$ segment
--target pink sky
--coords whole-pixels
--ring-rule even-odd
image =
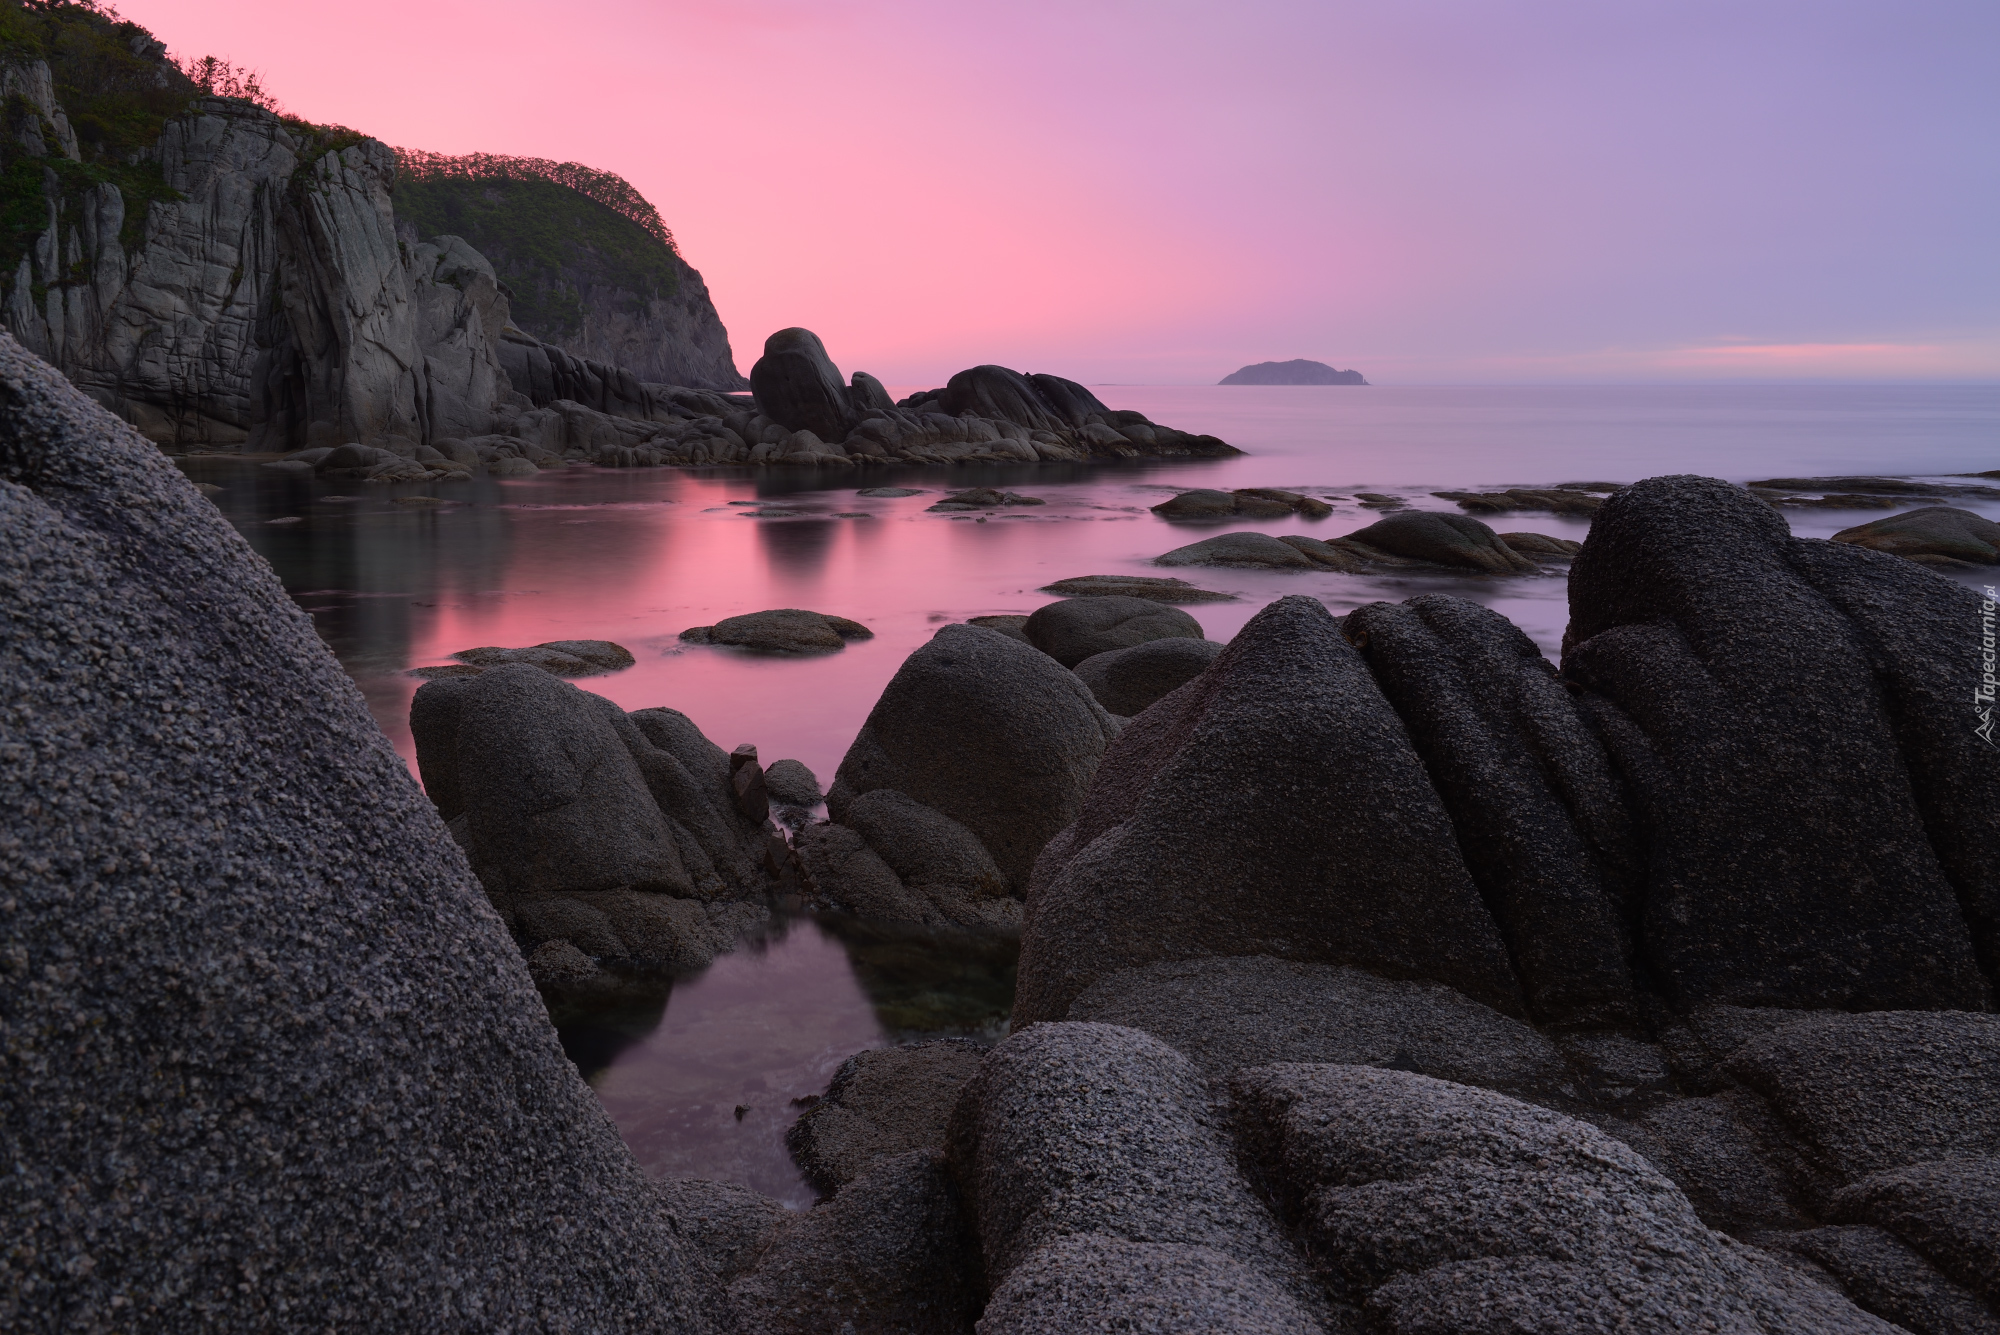
[[[1987,0],[1603,0],[1302,2],[843,0],[647,3],[642,0],[350,0],[336,7],[255,0],[128,0],[121,8],[181,55],[217,54],[257,69],[292,112],[438,152],[494,151],[577,161],[623,174],[655,202],[711,288],[745,372],[770,330],[799,323],[820,332],[839,364],[900,384],[933,383],[977,361],[1122,383],[1207,383],[1250,361],[1311,356],[1386,382],[1764,377],[2000,378],[2000,157],[1990,150],[2000,111],[2000,7]]]

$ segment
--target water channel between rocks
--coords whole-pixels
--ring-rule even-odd
[[[1456,509],[1428,492],[1700,472],[1733,480],[1854,473],[1936,475],[2000,468],[2000,391],[1990,386],[1729,386],[1635,387],[1239,388],[1094,387],[1106,402],[1188,430],[1212,432],[1252,452],[1234,460],[839,470],[552,470],[533,478],[383,487],[280,475],[239,459],[192,458],[182,464],[274,567],[358,684],[387,736],[408,760],[409,669],[475,646],[609,638],[634,651],[636,667],[578,683],[629,710],[664,704],[685,712],[723,748],[755,742],[764,760],[799,758],[826,783],[890,675],[939,625],[983,614],[1026,613],[1054,598],[1039,587],[1076,574],[1160,574],[1152,556],[1233,529],[1340,537],[1379,517],[1351,498],[1361,489],[1401,496],[1416,508]],[[564,1043],[649,1174],[736,1181],[797,1208],[813,1199],[783,1147],[784,1129],[854,1051],[925,1036],[1001,1037],[1013,991],[1014,946],[970,937],[899,934],[795,917],[644,1007],[556,1017]],[[1504,578],[1183,569],[1171,572],[1238,599],[1187,607],[1211,639],[1226,640],[1268,600],[1297,591],[1339,611],[1440,590],[1503,612],[1555,659],[1568,614],[1563,574]],[[799,606],[864,621],[875,637],[821,658],[765,658],[680,642],[677,632],[739,612]],[[1147,507],[1191,487],[1289,487],[1333,499],[1332,517],[1187,525],[1159,520]],[[974,485],[1011,487],[1048,503],[979,517],[926,513],[943,491]],[[1795,533],[1823,537],[1886,511],[1788,511]],[[1583,539],[1584,521],[1524,512],[1488,520],[1497,527]],[[921,487],[924,495],[860,499],[859,486]],[[2000,507],[1953,500],[1996,519]]]

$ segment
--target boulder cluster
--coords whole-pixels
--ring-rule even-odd
[[[1302,570],[1323,569],[1355,574],[1422,570],[1503,575],[1541,573],[1545,562],[1571,560],[1582,547],[1574,541],[1528,532],[1501,534],[1468,515],[1401,509],[1353,533],[1328,541],[1302,535],[1275,536],[1255,531],[1231,532],[1174,549],[1154,559],[1161,566],[1210,566]]]
[[[1641,483],[1606,503],[1572,575],[1572,623],[1560,671],[1503,617],[1436,594],[1335,616],[1303,596],[1272,603],[1184,684],[1136,713],[1104,750],[1075,816],[1040,849],[1028,887],[1014,1034],[981,1060],[933,1043],[857,1058],[794,1130],[793,1152],[830,1201],[742,1236],[729,1288],[749,1329],[865,1328],[888,1315],[874,1293],[829,1285],[782,1319],[758,1305],[783,1273],[833,1275],[900,1256],[881,1292],[906,1309],[921,1291],[951,1330],[1500,1330],[1986,1331],[2000,1329],[2000,980],[2000,763],[1974,729],[1979,599],[1935,575],[1845,543],[1795,539],[1761,499],[1704,478]],[[894,1198],[913,1202],[902,1245],[886,1245],[879,1217],[859,1243],[858,1216]],[[1162,637],[1126,653],[1200,642]]]
[[[0,1326],[33,1330],[354,1328],[1005,1332],[1968,1332],[2000,1327],[2000,767],[1977,712],[1989,604],[1938,573],[1854,543],[1796,539],[1762,499],[1707,478],[1652,478],[1610,498],[1576,561],[1560,669],[1499,615],[1434,593],[1334,616],[1312,598],[1280,598],[1211,650],[1161,601],[1110,595],[1055,603],[1018,630],[947,625],[895,675],[793,850],[764,818],[820,795],[803,767],[722,752],[673,710],[624,711],[521,659],[425,684],[413,712],[427,799],[374,727],[359,693],[249,546],[151,446],[8,340],[0,339],[0,582],[10,593],[0,628],[0,1155]],[[827,1199],[797,1214],[722,1183],[647,1183],[561,1049],[534,984],[601,996],[608,968],[678,968],[806,876],[860,913],[1022,932],[1014,1033],[994,1048],[929,1043],[855,1058],[792,1132],[792,1149]],[[1193,673],[1144,702],[1155,653]]]

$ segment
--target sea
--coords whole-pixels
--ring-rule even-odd
[[[896,667],[942,625],[980,615],[1026,613],[1054,598],[1040,588],[1070,575],[1172,573],[1237,599],[1188,606],[1212,640],[1226,640],[1268,600],[1308,593],[1338,612],[1435,590],[1472,598],[1508,616],[1554,659],[1568,615],[1563,574],[1511,578],[1156,568],[1153,557],[1198,539],[1237,529],[1338,538],[1378,519],[1354,493],[1395,495],[1414,507],[1458,511],[1429,493],[1699,474],[1735,481],[1858,474],[1942,478],[2000,469],[2000,384],[1230,387],[1091,386],[1108,405],[1229,441],[1246,452],[1225,460],[807,470],[558,468],[532,478],[383,486],[298,477],[222,455],[180,461],[273,568],[359,686],[383,731],[415,769],[406,717],[418,667],[447,663],[457,650],[571,639],[612,639],[635,653],[636,667],[578,683],[628,709],[667,705],[688,715],[724,749],[754,742],[763,760],[800,759],[826,783]],[[815,1199],[783,1147],[783,1132],[853,1052],[932,1036],[1002,1037],[1014,981],[1007,944],[798,917],[774,926],[647,1006],[557,1020],[567,1049],[649,1173],[738,1182],[799,1209]],[[819,658],[772,658],[681,642],[679,631],[747,611],[804,607],[865,622],[875,636]],[[1195,525],[1162,520],[1149,507],[1188,488],[1284,487],[1329,499],[1332,516]],[[999,485],[1047,502],[975,516],[926,512],[945,491]],[[1887,511],[1786,510],[1796,534],[1825,537]],[[1585,521],[1517,512],[1495,526],[1581,540]],[[908,498],[859,498],[858,487],[920,488]],[[1999,521],[2000,505],[1953,500]]]

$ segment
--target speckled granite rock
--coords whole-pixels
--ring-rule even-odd
[[[561,1049],[522,962],[442,822],[373,723],[362,698],[264,563],[154,448],[3,337],[0,344],[0,588],[0,908],[0,1205],[9,1243],[0,1253],[0,1326],[12,1330],[560,1329],[711,1331],[720,1300],[703,1270],[685,1261],[658,1199]]]

